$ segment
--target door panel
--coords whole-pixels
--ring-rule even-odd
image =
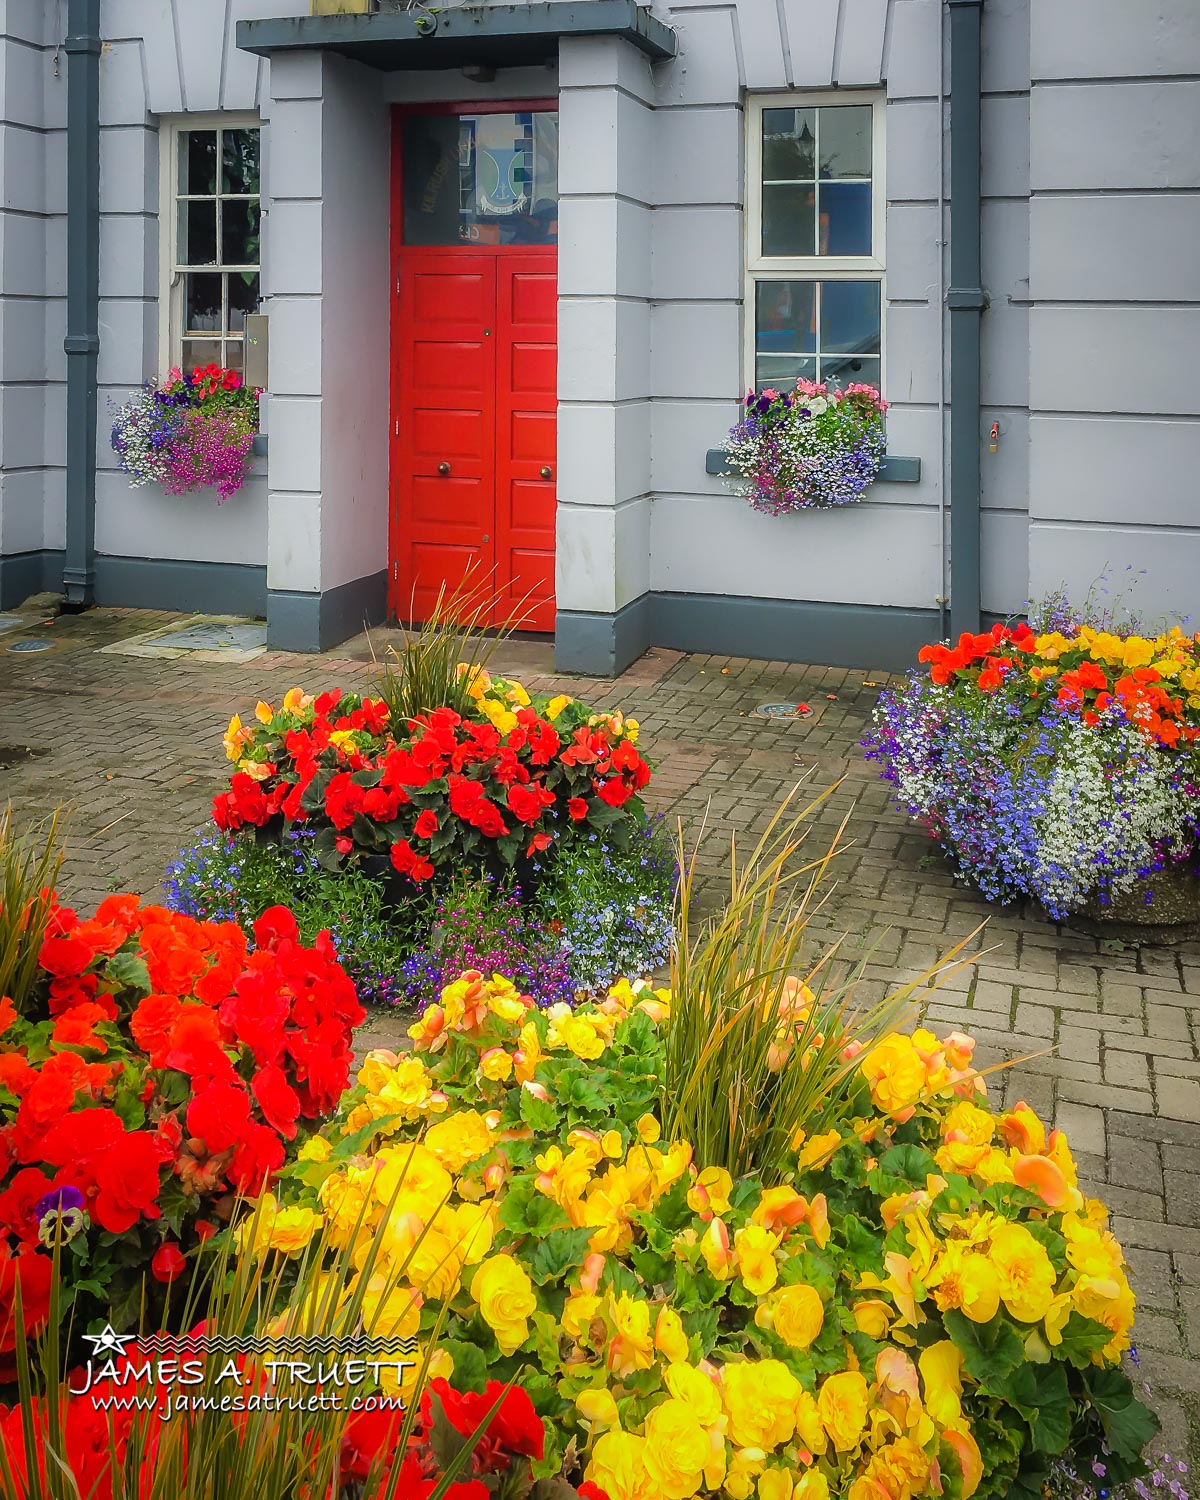
[[[557,281],[555,264],[544,255],[510,253],[497,257],[496,396],[499,419],[496,438],[496,550],[499,584],[506,586],[506,606],[511,612],[520,602],[524,628],[548,632],[554,629],[554,578],[557,379]]]
[[[393,610],[403,618],[426,618],[443,583],[453,589],[471,563],[486,572],[496,564],[494,487],[496,407],[495,394],[495,264],[491,257],[473,258],[468,265],[435,251],[401,256],[398,295],[395,398],[396,446]]]
[[[550,632],[554,626],[555,483],[557,414],[556,267],[553,249],[450,249],[400,252],[395,357],[395,445],[392,610],[402,618],[426,618],[443,583],[452,590],[471,567],[478,582],[490,572],[497,592],[496,624],[518,612],[522,628]]]

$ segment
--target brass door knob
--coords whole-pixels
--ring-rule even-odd
[[[441,461],[437,468],[437,472],[440,476],[444,477],[449,475],[451,471],[451,467],[448,461]]]
[[[539,472],[541,477],[545,480],[550,480],[552,477],[552,471],[551,467],[547,465],[540,468]]]

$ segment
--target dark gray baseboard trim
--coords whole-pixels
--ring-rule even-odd
[[[64,553],[60,550],[44,549],[4,555],[0,555],[0,609],[10,610],[32,595],[43,592],[61,592],[63,584]]]
[[[558,670],[592,676],[609,677],[616,676],[641,655],[651,643],[651,612],[653,595],[645,594],[613,614],[559,610],[556,615],[555,644],[555,663]]]
[[[361,632],[366,627],[384,622],[387,612],[387,573],[384,569],[375,574],[353,580],[319,594],[271,590],[267,600],[268,645],[275,649],[299,652],[317,652],[338,644]]]
[[[908,483],[919,483],[921,475],[921,458],[887,454],[884,459],[879,473],[875,482]],[[713,476],[723,476],[729,474],[728,463],[723,449],[709,449],[706,454],[706,473]]]
[[[100,606],[158,609],[264,618],[267,605],[266,566],[170,559],[99,555],[95,556],[95,603]]]
[[[937,610],[679,593],[648,593],[613,615],[559,610],[556,622],[556,666],[561,670],[602,677],[617,675],[651,645],[681,650],[825,666],[902,671],[914,665],[920,647],[940,634]]]

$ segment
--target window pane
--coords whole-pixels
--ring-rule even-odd
[[[178,207],[178,227],[177,250],[180,265],[207,265],[216,263],[216,200],[180,201]]]
[[[797,355],[759,355],[756,361],[755,388],[760,391],[767,388],[782,389],[792,389],[798,379],[816,380],[817,374],[817,358]]]
[[[185,340],[183,346],[183,368],[185,375],[190,376],[195,369],[213,363],[220,365],[222,358],[222,346],[220,340]]]
[[[880,358],[876,356],[836,355],[825,355],[821,361],[821,380],[833,387],[843,387],[852,383],[869,384],[880,390]]]
[[[557,242],[557,193],[558,134],[557,115],[551,112],[518,112],[487,115],[413,117],[405,125],[403,155],[404,241],[408,245],[503,244],[548,244]]]
[[[811,256],[815,251],[816,212],[815,211],[815,187],[800,185],[767,185],[762,190],[762,255],[767,256]]]
[[[222,131],[222,171],[221,192],[235,194],[257,194],[259,190],[259,129],[228,130]]]
[[[259,276],[255,273],[244,273],[234,272],[227,275],[228,289],[228,329],[233,332],[243,332],[245,315],[256,311],[259,299]]]
[[[185,278],[185,327],[188,332],[220,332],[222,320],[221,275],[212,273],[188,274]]]
[[[817,350],[817,329],[815,305],[815,283],[799,281],[763,281],[756,285],[756,350],[760,356],[811,353]]]
[[[872,208],[870,183],[840,182],[822,182],[819,187],[820,215],[820,254],[825,255],[870,255],[872,247]]]
[[[225,342],[224,366],[241,374],[243,370],[243,342],[239,338]]]
[[[812,180],[814,176],[815,152],[815,111],[811,109],[765,109],[762,118],[762,180]]]
[[[214,193],[216,189],[216,131],[186,131],[179,134],[178,141],[178,177],[177,192],[181,195],[188,194],[205,195]]]
[[[821,108],[819,122],[820,144],[820,177],[871,177],[871,106],[844,107],[836,106]]]
[[[880,349],[880,284],[876,282],[826,281],[821,284],[821,349],[823,353],[879,354]]]
[[[255,199],[242,200],[223,200],[220,205],[221,221],[222,265],[257,265],[259,260],[260,236],[259,226],[260,218],[259,201]]]

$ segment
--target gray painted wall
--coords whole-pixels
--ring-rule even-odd
[[[504,71],[488,86],[453,73],[374,74],[332,58],[294,56],[270,66],[234,47],[238,19],[308,12],[308,0],[103,0],[102,88],[101,381],[97,543],[108,554],[266,566],[269,588],[303,599],[376,575],[387,557],[388,104],[392,101],[561,94],[559,600],[562,609],[608,616],[654,591],[931,610],[942,588],[942,362],[939,54],[942,0],[675,0],[654,7],[679,32],[679,57],[655,70],[624,42],[564,38],[555,70]],[[984,11],[984,211],[983,528],[984,608],[1002,613],[1064,579],[1082,593],[1106,561],[1145,570],[1150,605],[1200,615],[1200,545],[1193,491],[1200,453],[1200,270],[1200,13],[1193,0],[989,0]],[[748,92],[833,87],[886,96],[885,390],[891,451],[922,459],[920,483],[877,486],[866,504],[829,515],[760,518],[705,472],[704,457],[733,421],[744,382],[744,102]],[[159,366],[159,123],[173,115],[255,109],[264,120],[263,287],[271,317],[270,455],[226,507],[130,490],[108,447],[107,400],[118,400]],[[56,9],[40,0],[0,0],[0,554],[62,547],[65,53],[55,75]],[[991,422],[1001,426],[997,453],[986,451]]]
[[[1200,9],[1184,0],[1147,0],[1133,9],[1111,0],[1082,0],[1067,13],[1051,0],[1033,0],[1030,46],[1030,321],[1029,546],[1031,586],[1037,592],[1065,580],[1080,595],[1107,564],[1147,614],[1200,615],[1200,533],[1197,529],[1200,453]]]

